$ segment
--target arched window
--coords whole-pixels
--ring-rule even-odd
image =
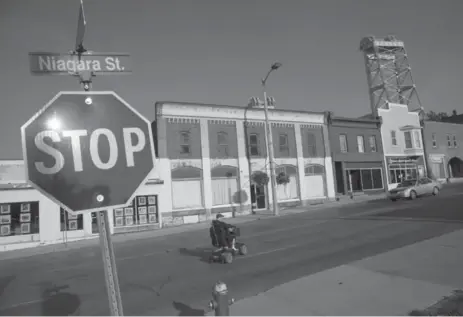
[[[297,175],[297,169],[295,166],[291,165],[278,165],[276,169],[276,175],[277,175],[282,172],[289,176],[296,175]]]
[[[232,166],[228,166],[222,165],[220,166],[214,167],[211,171],[211,178],[229,178],[234,177],[235,179],[238,175],[238,168]]]
[[[191,179],[201,179],[202,177],[202,170],[199,168],[194,167],[190,166],[183,166],[173,169],[171,172],[171,176],[172,180]]]
[[[322,175],[325,173],[325,169],[323,165],[315,164],[309,164],[311,165],[306,165],[305,170],[305,174],[306,176],[317,175]]]

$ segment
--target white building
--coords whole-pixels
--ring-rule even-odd
[[[381,133],[384,154],[385,166],[387,170],[386,177],[389,189],[395,188],[400,181],[410,178],[424,177],[426,174],[426,166],[419,113],[418,111],[410,111],[407,105],[389,103],[387,108],[381,108],[377,110],[378,116],[382,118]]]
[[[0,251],[19,249],[49,244],[53,244],[98,237],[98,228],[95,213],[86,213],[76,216],[71,216],[52,201],[26,184],[23,160],[10,160],[8,161],[0,161]],[[138,192],[133,206],[119,210],[108,209],[111,233],[116,233],[158,229],[162,224],[162,218],[158,215],[164,211],[172,210],[170,201],[165,199],[165,191],[169,189],[159,178],[156,172]],[[158,168],[162,169],[162,163],[159,162]]]

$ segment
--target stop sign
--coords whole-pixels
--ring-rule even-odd
[[[23,155],[25,162],[27,179],[33,187],[71,212],[78,213],[82,211],[97,211],[109,207],[125,206],[133,197],[139,186],[145,182],[154,166],[155,159],[151,126],[149,121],[140,114],[114,92],[60,92],[21,128],[22,135]]]

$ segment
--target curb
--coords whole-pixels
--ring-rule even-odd
[[[47,245],[41,245],[34,247],[0,252],[2,260],[10,260],[35,256],[75,250],[99,245],[99,237],[95,236],[94,238],[90,238],[69,242],[65,244],[63,243]],[[373,201],[385,199],[385,197],[375,197],[371,199],[360,200],[351,200],[331,202],[301,207],[282,209],[280,215],[276,217],[269,213],[261,213],[239,216],[235,218],[227,218],[227,221],[233,224],[246,223],[261,220],[287,216],[308,212],[313,212],[345,205],[358,204]],[[199,223],[189,224],[150,231],[135,232],[112,235],[113,244],[118,244],[133,241],[154,238],[169,237],[167,236],[188,232],[195,231],[209,227],[209,221]]]

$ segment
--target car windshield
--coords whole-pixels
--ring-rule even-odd
[[[416,180],[407,180],[402,182],[396,187],[407,187],[414,186],[416,184]]]

